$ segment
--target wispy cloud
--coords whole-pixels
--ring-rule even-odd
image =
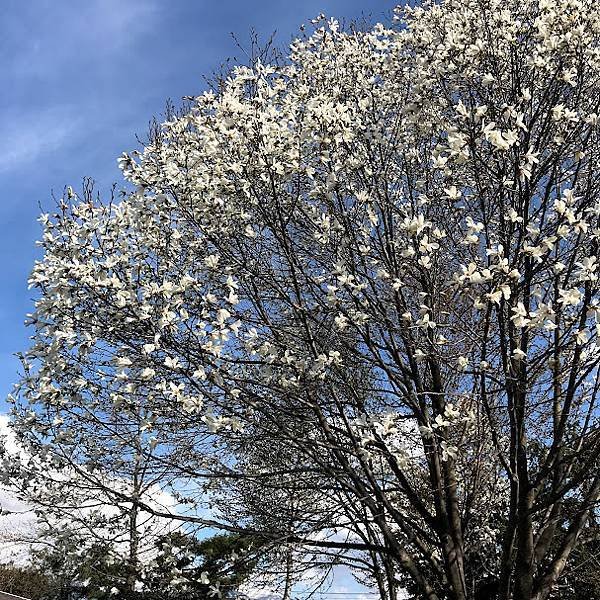
[[[24,166],[29,166],[42,155],[59,149],[75,136],[81,124],[81,118],[77,117],[71,107],[55,107],[36,112],[32,110],[3,113],[0,122],[0,172],[6,172]]]
[[[92,0],[82,3],[56,3],[45,0],[35,0],[10,14],[0,27],[0,64],[1,68],[0,84],[7,92],[0,104],[0,174],[32,163],[43,155],[54,152],[81,138],[83,125],[88,129],[111,114],[118,114],[128,107],[122,103],[106,101],[106,97],[118,84],[116,77],[125,79],[126,75],[118,65],[133,47],[143,44],[143,36],[155,28],[160,6],[156,0]]]
[[[0,45],[0,58],[10,70],[10,77],[18,79],[36,78],[40,80],[47,81],[60,74],[70,71],[70,67],[91,62],[97,63],[114,57],[136,42],[140,36],[152,29],[159,12],[159,4],[153,0],[131,0],[124,2],[117,0],[92,0],[82,3],[48,3],[37,0],[29,8],[7,20],[2,27],[3,41]],[[83,83],[79,81],[63,81],[66,88]],[[32,19],[27,10],[36,14]]]

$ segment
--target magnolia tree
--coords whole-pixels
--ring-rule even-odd
[[[121,156],[121,168],[135,190],[106,205],[71,195],[54,214],[42,216],[44,257],[35,265],[30,283],[40,293],[31,320],[34,338],[14,400],[14,427],[30,459],[11,468],[25,495],[35,488],[39,500],[61,487],[42,485],[50,469],[73,468],[81,476],[68,484],[84,490],[87,473],[119,444],[128,443],[158,485],[172,484],[182,509],[167,511],[134,498],[141,510],[192,524],[254,535],[271,554],[269,574],[279,568],[287,594],[304,569],[344,564],[378,588],[382,598],[394,598],[400,587],[425,600],[492,598],[534,600],[556,597],[600,494],[598,253],[600,205],[600,141],[597,127],[600,108],[600,13],[592,0],[445,0],[396,10],[394,23],[367,31],[341,31],[336,21],[317,20],[314,33],[293,42],[287,62],[234,69],[218,91],[201,94],[184,114],[168,119],[142,152]],[[95,437],[96,426],[105,431],[113,413],[143,416],[143,425]]]

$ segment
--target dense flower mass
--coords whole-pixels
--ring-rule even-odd
[[[337,21],[318,19],[313,34],[293,41],[286,63],[235,68],[218,91],[201,94],[185,113],[169,119],[141,152],[121,156],[120,168],[137,190],[106,206],[72,195],[55,214],[42,215],[44,257],[35,266],[29,283],[40,292],[31,320],[34,342],[24,358],[25,374],[15,394],[15,428],[32,457],[24,476],[32,486],[52,468],[74,468],[89,486],[106,486],[105,471],[124,479],[143,462],[149,485],[171,486],[181,502],[193,508],[175,518],[254,533],[270,548],[301,564],[310,557],[351,565],[377,586],[382,598],[393,598],[398,585],[425,599],[548,599],[568,578],[570,556],[600,495],[598,397],[600,313],[598,254],[600,206],[600,14],[593,0],[445,0],[396,9],[394,24],[365,31],[341,31]],[[76,478],[43,489],[83,488]],[[127,489],[113,492],[125,501]]]

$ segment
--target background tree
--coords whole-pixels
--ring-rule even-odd
[[[52,583],[48,576],[29,566],[23,567],[8,564],[6,565],[0,565],[0,590],[12,594],[25,597],[31,600],[40,600],[46,597],[52,587]]]
[[[33,551],[31,565],[24,569],[4,567],[0,570],[0,590],[15,593],[28,591],[27,598],[50,600],[77,600],[84,598],[107,600],[117,597],[129,600],[203,600],[209,597],[240,598],[239,589],[255,567],[255,560],[251,552],[251,542],[234,535],[218,535],[199,540],[179,532],[172,532],[156,538],[154,551],[136,571],[136,586],[130,586],[131,564],[127,555],[119,554],[106,542],[83,540],[74,537],[66,530],[63,535]],[[219,582],[219,587],[211,586],[208,581]]]
[[[154,599],[169,598],[180,600],[199,600],[213,595],[225,598],[241,598],[240,587],[248,578],[256,566],[256,559],[254,555],[252,541],[235,534],[224,534],[216,535],[200,540],[185,535],[179,532],[172,532],[156,542],[159,552],[155,560],[156,566],[148,570],[149,574],[145,582],[144,598]],[[209,582],[219,582],[218,594]],[[173,582],[174,576],[178,579]]]
[[[573,551],[571,559],[566,568],[565,573],[556,590],[552,593],[551,598],[564,598],[568,600],[574,600],[578,598],[587,598],[594,600],[600,598],[600,579],[598,566],[600,543],[600,532],[596,512],[595,510],[589,521],[580,534],[580,543]],[[569,523],[562,523],[561,527],[566,527]]]
[[[279,551],[284,589],[291,566],[346,564],[375,579],[382,597],[395,597],[397,584],[408,578],[418,597],[430,600],[492,597],[519,600],[546,600],[562,579],[600,494],[598,415],[598,337],[599,138],[600,14],[588,0],[447,0],[396,10],[397,24],[343,33],[336,21],[318,20],[314,34],[292,42],[287,64],[235,69],[218,92],[199,96],[186,114],[169,119],[142,152],[120,158],[123,173],[137,190],[108,205],[71,196],[54,215],[42,215],[44,257],[34,268],[30,283],[41,293],[32,316],[33,345],[24,358],[24,375],[15,395],[14,428],[28,456],[27,465],[7,464],[24,493],[50,500],[62,487],[42,484],[54,469],[72,469],[71,489],[85,489],[89,437],[83,425],[130,406],[144,416],[143,439],[155,439],[138,452],[158,487],[171,485],[186,512],[164,510],[135,495],[135,505],[147,513],[262,538],[267,553]],[[134,448],[135,431],[98,441],[100,459],[117,438]]]

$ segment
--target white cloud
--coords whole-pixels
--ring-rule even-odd
[[[22,564],[27,562],[31,547],[43,538],[43,527],[30,507],[18,499],[15,491],[0,486],[0,507],[5,511],[10,511],[10,514],[0,516],[0,564],[10,562]],[[156,552],[154,544],[157,537],[178,528],[179,522],[142,514],[141,513],[138,525],[143,541],[139,554],[148,558]],[[153,486],[147,493],[146,502],[162,510],[176,512],[177,504],[175,498],[157,486]],[[9,426],[9,419],[7,415],[0,414],[0,432],[5,448],[10,454],[27,456],[20,448]],[[126,542],[128,532],[124,531],[122,538],[115,537],[112,533],[105,538],[112,540],[114,551],[128,553]],[[88,505],[82,504],[73,512],[73,516],[80,515],[85,522],[85,513],[95,506],[95,501]],[[101,510],[106,515],[117,514],[116,506],[107,504]],[[105,535],[102,531],[95,529],[95,535]],[[55,522],[55,526],[61,524],[60,520]]]
[[[13,562],[19,564],[26,562],[30,545],[28,540],[34,537],[36,529],[36,517],[26,504],[17,499],[14,493],[0,486],[0,508],[4,511],[10,511],[12,514],[0,516],[0,563]],[[4,437],[5,446],[9,452],[17,452],[18,448],[12,433],[8,428],[8,415],[0,415],[0,436]]]

